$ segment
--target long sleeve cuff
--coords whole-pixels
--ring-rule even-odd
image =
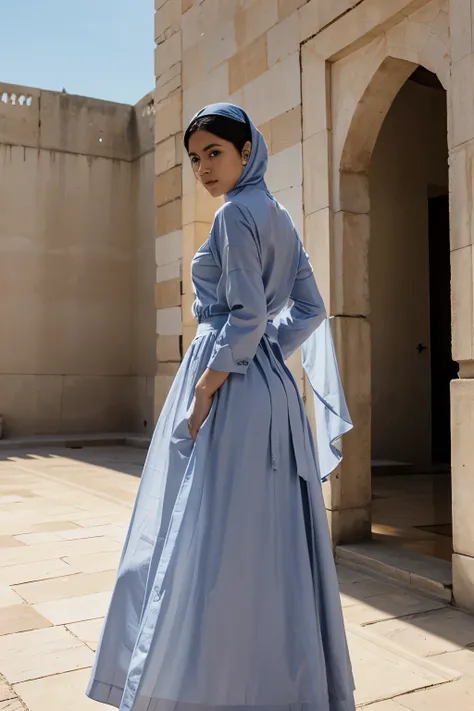
[[[227,344],[220,345],[219,343],[216,343],[207,367],[213,370],[224,372],[235,373],[245,375],[251,362],[252,358],[243,358],[235,359],[231,346]]]

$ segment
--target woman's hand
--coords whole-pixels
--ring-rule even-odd
[[[188,428],[194,442],[203,424],[210,412],[212,406],[214,395],[228,377],[229,373],[217,371],[207,368],[195,386],[195,394],[191,409],[191,413],[188,422]]]
[[[213,401],[213,395],[209,395],[202,391],[196,389],[195,395],[193,401],[190,415],[188,421],[188,425],[189,431],[194,442],[195,442],[198,434],[211,409]]]

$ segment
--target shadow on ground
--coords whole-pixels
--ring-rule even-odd
[[[339,566],[339,578],[345,617],[348,624],[357,624],[406,646],[422,656],[436,656],[464,650],[464,663],[471,665],[474,676],[474,617],[446,604],[349,567]],[[1,450],[0,463],[11,463],[13,467],[32,475],[44,476],[67,484],[72,488],[87,488],[90,494],[99,496],[112,486],[114,495],[131,512],[133,491],[123,478],[140,478],[147,450],[127,446],[87,447],[60,447],[22,450]]]

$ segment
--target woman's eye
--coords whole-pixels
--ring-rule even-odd
[[[213,151],[209,154],[211,158],[214,157],[216,157],[220,155],[220,151],[216,150],[214,151]]]
[[[194,165],[198,162],[198,158],[195,156],[191,158],[191,164]]]

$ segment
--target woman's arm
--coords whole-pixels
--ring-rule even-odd
[[[245,375],[266,329],[267,315],[267,307],[262,275],[262,268],[257,240],[249,221],[240,207],[232,203],[227,203],[217,212],[211,235],[211,245],[222,271],[219,287],[220,294],[224,293],[228,309],[228,317],[216,340],[209,362],[208,367],[214,370]]]
[[[231,373],[245,375],[253,359],[266,327],[267,317],[267,306],[262,277],[261,263],[256,239],[249,222],[240,208],[235,204],[227,203],[217,213],[211,236],[216,255],[222,269],[220,288],[224,288],[229,314],[227,320],[217,338],[206,370],[196,385],[195,396],[189,421],[190,432],[195,439],[211,408],[214,395]]]
[[[302,246],[298,271],[290,298],[293,303],[290,308],[284,310],[277,318],[274,323],[278,328],[278,340],[285,360],[291,356],[308,338],[326,318],[326,310],[315,280],[312,268],[307,255]]]

